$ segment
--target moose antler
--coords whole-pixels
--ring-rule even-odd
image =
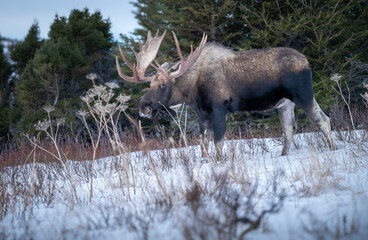
[[[174,32],[172,32],[173,34],[179,57],[180,57],[180,66],[178,70],[172,73],[168,74],[168,72],[154,60],[157,54],[162,41],[166,33],[166,29],[161,36],[158,36],[159,30],[158,30],[153,38],[152,37],[150,31],[148,31],[147,40],[143,47],[140,41],[140,53],[135,52],[133,48],[132,49],[136,57],[137,62],[137,66],[131,64],[127,59],[119,45],[119,49],[124,61],[129,68],[133,71],[133,77],[129,77],[122,72],[117,56],[116,58],[116,64],[118,72],[121,78],[127,81],[140,83],[149,81],[153,80],[154,76],[149,77],[145,77],[145,72],[149,64],[166,77],[164,78],[168,79],[174,79],[179,77],[182,75],[193,65],[200,55],[206,43],[207,39],[207,35],[204,33],[200,44],[193,53],[193,48],[191,44],[191,51],[189,55],[185,60],[182,54],[178,40]],[[156,65],[152,64],[152,61],[155,61]]]
[[[159,31],[158,29],[154,37],[153,38],[149,30],[148,33],[146,42],[142,47],[142,44],[139,40],[140,49],[139,53],[135,52],[133,48],[132,49],[135,55],[137,63],[137,67],[135,64],[133,66],[128,60],[119,45],[119,50],[122,56],[124,61],[129,68],[133,71],[133,77],[128,77],[130,76],[125,75],[121,69],[119,62],[118,57],[116,57],[116,64],[118,72],[120,77],[127,81],[140,83],[150,81],[154,78],[153,76],[149,77],[145,77],[145,72],[148,67],[155,58],[157,54],[162,41],[166,33],[166,29],[161,36],[158,35]]]
[[[207,35],[204,33],[200,44],[195,50],[193,53],[193,48],[191,44],[191,51],[189,55],[186,60],[185,62],[182,54],[178,40],[174,32],[172,32],[180,60],[180,66],[178,70],[174,72],[169,74],[169,78],[172,79],[177,78],[184,74],[196,61],[200,55],[206,43],[207,39]]]

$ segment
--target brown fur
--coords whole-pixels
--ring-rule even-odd
[[[216,149],[219,157],[222,147],[224,134],[226,129],[225,118],[227,112],[244,111],[261,111],[276,108],[280,109],[285,138],[283,155],[287,154],[291,144],[292,132],[295,128],[294,113],[294,103],[306,111],[312,121],[318,125],[326,136],[331,147],[335,147],[331,134],[328,117],[322,112],[314,98],[312,86],[312,76],[308,60],[302,53],[290,48],[275,48],[235,52],[217,44],[207,43],[201,55],[193,66],[183,75],[177,79],[167,81],[159,72],[151,83],[151,88],[142,98],[140,104],[140,115],[155,118],[167,116],[167,110],[174,114],[168,107],[185,102],[198,114],[202,136],[207,139],[208,132],[214,131]],[[280,104],[283,100],[285,104]]]

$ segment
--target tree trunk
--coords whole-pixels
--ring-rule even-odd
[[[212,15],[211,18],[211,27],[210,31],[211,29],[210,36],[212,41],[216,41],[216,33],[217,29],[216,26],[215,15]]]
[[[56,105],[59,97],[59,89],[58,84],[59,80],[58,82],[58,77],[56,73],[55,76],[55,88],[56,94],[55,92],[55,97],[53,105],[54,106]]]

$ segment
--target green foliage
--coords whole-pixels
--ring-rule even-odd
[[[71,42],[76,44],[79,50],[83,55],[85,61],[84,66],[90,71],[96,73],[99,77],[98,81],[101,83],[111,79],[111,71],[115,64],[112,57],[108,54],[112,46],[112,33],[110,32],[111,24],[108,19],[104,19],[99,11],[91,14],[87,8],[83,10],[78,10],[76,9],[72,10],[68,18],[56,15],[54,21],[50,27],[49,36],[54,41],[64,38]]]
[[[330,0],[332,1],[318,0],[303,1],[295,0],[289,0],[287,1],[252,1],[252,4],[243,3],[241,7],[244,14],[244,20],[250,30],[248,35],[244,36],[244,41],[242,42],[241,49],[246,49],[270,47],[291,47],[298,50],[306,55],[310,61],[314,77],[314,88],[317,101],[325,108],[331,105],[338,96],[331,87],[330,76],[334,73],[347,74],[352,61],[360,61],[367,62],[368,44],[367,46],[368,30],[365,26],[367,25],[368,11],[366,7],[367,1],[339,0]]]
[[[8,80],[11,73],[11,66],[7,60],[4,54],[4,46],[0,43],[0,138],[2,137],[1,136],[5,136],[8,130],[10,123],[10,113],[8,105],[9,91],[8,84]]]
[[[367,30],[368,17],[367,0],[358,1],[350,0],[314,0],[302,1],[298,0],[276,1],[272,0],[252,1],[244,1],[224,0],[220,1],[200,0],[191,1],[187,0],[181,1],[163,0],[159,1],[139,0],[133,5],[138,9],[135,13],[141,28],[135,30],[134,34],[139,38],[145,39],[147,30],[163,29],[174,30],[177,34],[183,50],[188,51],[190,44],[195,45],[199,43],[203,31],[209,35],[209,39],[240,50],[245,50],[257,48],[278,47],[291,47],[300,51],[306,55],[311,63],[314,76],[314,86],[317,99],[323,107],[328,107],[337,97],[331,86],[330,76],[334,73],[347,74],[351,63],[355,61],[368,62],[368,28]],[[158,60],[171,61],[177,57],[176,49],[171,36],[168,36],[163,43],[159,55]]]
[[[24,41],[17,43],[14,45],[10,47],[11,57],[11,58],[15,63],[15,69],[19,74],[23,71],[27,64],[29,60],[31,60],[34,56],[36,52],[40,47],[42,43],[39,36],[40,32],[39,27],[37,22],[33,23],[35,24],[32,24],[24,40]]]
[[[240,2],[227,0],[216,1],[206,0],[185,0],[181,1],[163,0],[159,1],[139,0],[132,4],[137,8],[136,17],[141,28],[135,29],[134,34],[140,38],[145,40],[148,29],[154,32],[158,29],[162,30],[167,29],[169,34],[162,43],[158,57],[158,61],[172,61],[178,57],[171,31],[175,32],[179,40],[182,50],[186,52],[190,52],[190,45],[198,45],[202,37],[202,33],[206,33],[209,37],[209,41],[214,41],[219,42],[227,46],[235,46],[240,43],[242,36],[246,30],[242,20],[242,13],[240,10]]]
[[[42,105],[47,104],[56,105],[59,95],[64,96],[73,96],[80,89],[79,85],[87,80],[82,78],[87,72],[80,69],[83,65],[84,61],[83,55],[78,47],[66,39],[61,39],[56,42],[52,40],[45,42],[27,66],[21,76],[21,80],[17,85],[16,92],[17,102],[26,108],[29,107],[36,109],[40,108]],[[36,95],[29,93],[35,91]]]
[[[84,89],[91,85],[90,81],[85,78],[88,69],[83,67],[84,61],[84,57],[80,50],[76,45],[65,38],[62,38],[57,41],[51,40],[45,42],[37,52],[32,60],[30,60],[25,69],[21,75],[21,79],[17,84],[15,90],[15,97],[17,102],[23,113],[18,123],[18,127],[24,131],[29,132],[32,125],[43,114],[39,114],[43,105],[49,105],[58,106],[59,99],[72,99],[78,97]]]
[[[4,46],[3,46],[0,41],[0,91],[2,90],[4,91],[6,87],[7,83],[7,81],[11,73],[11,66],[9,62],[7,60],[4,54]],[[1,99],[0,102],[1,104]]]
[[[83,50],[87,56],[91,56],[100,51],[107,52],[111,48],[112,44],[112,35],[110,31],[111,24],[108,20],[104,20],[99,10],[92,14],[91,15],[86,7],[83,11],[76,9],[72,10],[68,18],[64,17],[60,17],[56,15],[53,23],[50,28],[49,36],[52,40],[56,40],[61,38],[65,38],[72,42],[76,42],[79,46],[79,48]]]
[[[50,39],[43,42],[41,47],[36,52],[23,69],[14,91],[18,110],[22,112],[16,124],[17,128],[22,131],[29,133],[33,131],[33,126],[36,121],[44,117],[43,106],[48,105],[55,106],[55,110],[52,114],[61,115],[67,120],[67,125],[77,127],[75,116],[75,111],[81,107],[80,97],[86,90],[92,86],[92,82],[86,78],[87,73],[94,72],[100,77],[96,80],[102,82],[109,79],[104,78],[111,75],[102,73],[107,70],[110,72],[113,65],[112,57],[107,57],[107,53],[111,47],[112,34],[110,32],[110,22],[102,18],[100,11],[90,14],[87,8],[83,10],[72,10],[68,18],[56,16],[54,22],[51,26],[49,34]],[[71,127],[70,131],[71,135],[76,130]]]

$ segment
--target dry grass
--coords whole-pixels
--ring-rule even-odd
[[[33,230],[37,215],[31,214],[41,208],[52,208],[60,204],[69,209],[78,209],[82,207],[93,214],[83,213],[79,220],[82,228],[90,229],[127,228],[134,238],[149,239],[152,230],[169,216],[175,216],[178,224],[176,231],[187,239],[231,239],[240,238],[260,227],[267,229],[263,222],[267,217],[280,209],[282,205],[284,183],[280,185],[280,180],[295,184],[292,189],[299,198],[322,195],[327,189],[340,189],[342,180],[338,170],[342,167],[349,170],[361,166],[357,163],[346,162],[346,166],[335,166],[333,153],[323,155],[319,154],[326,150],[324,139],[317,134],[311,134],[305,140],[296,138],[297,146],[310,146],[305,158],[290,163],[291,168],[288,173],[270,172],[270,166],[260,161],[259,156],[269,156],[271,147],[263,139],[251,140],[242,145],[234,141],[227,147],[228,162],[218,163],[210,170],[209,178],[204,180],[200,173],[203,159],[183,148],[178,151],[163,149],[151,153],[145,145],[146,156],[142,153],[140,158],[128,159],[132,164],[136,176],[143,171],[147,177],[136,179],[137,194],[133,192],[129,201],[126,195],[128,184],[126,174],[123,168],[121,159],[117,157],[112,161],[97,164],[92,174],[97,179],[92,203],[88,205],[88,190],[82,186],[88,186],[91,176],[91,161],[66,161],[67,171],[60,163],[53,161],[42,164],[33,164],[33,155],[28,158],[31,164],[2,168],[0,176],[1,219],[11,216],[17,220],[16,226],[21,228],[22,235],[17,235],[4,229],[0,229],[1,238],[23,238],[27,236],[39,236]],[[310,221],[319,224],[320,228],[309,226],[318,226],[308,223],[305,227],[305,232],[313,236],[320,236],[323,229],[328,229],[329,236],[338,239],[341,234],[348,236],[356,234],[360,227],[356,221],[348,225],[344,223],[342,217],[340,223],[333,226],[327,225],[314,217],[310,217]],[[175,171],[185,166],[188,158],[192,161],[194,172],[191,180],[186,177],[185,171],[175,176],[183,183],[174,185],[165,175],[166,172]],[[75,229],[60,225],[60,238],[90,238],[99,237]],[[113,189],[110,203],[98,204],[101,195],[100,185]],[[76,184],[77,199],[73,195],[72,184]],[[266,182],[259,182],[256,176],[265,176]],[[74,175],[74,182],[68,181],[69,174]],[[135,202],[138,195],[143,201]],[[282,146],[276,140],[273,144]],[[119,176],[119,182],[112,176]],[[141,210],[129,211],[130,208]],[[139,204],[139,208],[134,204]]]

